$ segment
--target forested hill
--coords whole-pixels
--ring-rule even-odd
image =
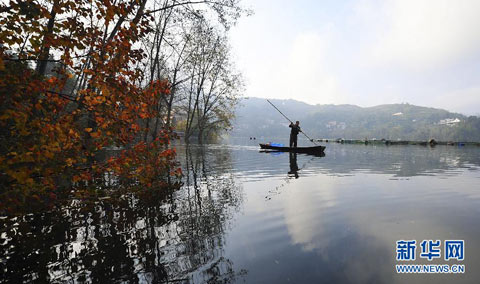
[[[292,120],[300,120],[302,129],[313,138],[379,139],[402,140],[426,140],[432,138],[443,141],[480,141],[480,118],[475,116],[468,117],[462,114],[449,112],[445,110],[418,106],[407,104],[391,104],[365,108],[353,105],[311,105],[293,100],[271,100],[282,112]],[[272,138],[289,136],[288,121],[279,114],[265,99],[257,98],[245,98],[240,102],[236,112],[236,119],[231,136],[238,137],[268,137]]]

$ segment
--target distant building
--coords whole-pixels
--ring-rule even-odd
[[[453,126],[457,124],[462,121],[458,118],[446,118],[448,119],[443,119],[438,122],[439,125],[442,125]]]

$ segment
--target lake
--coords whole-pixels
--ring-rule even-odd
[[[0,220],[0,283],[44,282],[109,283],[363,283],[478,283],[480,276],[480,147],[445,147],[348,145],[328,143],[324,156],[297,155],[260,152],[255,140],[239,139],[228,144],[177,146],[178,157],[184,172],[183,187],[161,200],[143,200],[129,197],[117,202],[101,201],[92,206],[83,207],[74,202],[60,211]],[[465,273],[423,274],[397,273],[395,265],[416,264],[464,265]],[[464,240],[464,260],[444,259],[446,251],[444,244],[448,240]],[[415,261],[397,260],[399,240],[416,240]],[[429,260],[421,256],[423,240],[441,240],[440,257]]]

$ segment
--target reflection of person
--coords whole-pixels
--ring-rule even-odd
[[[290,139],[290,147],[292,147],[292,146],[296,148],[297,146],[297,139],[299,132],[301,132],[300,126],[299,125],[299,121],[295,121],[297,122],[294,124],[292,123],[288,126],[291,128]]]
[[[290,171],[289,170],[288,174],[294,174],[295,176],[295,178],[297,178],[299,177],[298,172],[299,169],[297,163],[297,153],[289,153],[289,157]]]

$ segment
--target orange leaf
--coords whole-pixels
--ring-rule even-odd
[[[91,137],[96,138],[97,138],[102,134],[99,132],[92,132],[94,133],[90,133]]]

